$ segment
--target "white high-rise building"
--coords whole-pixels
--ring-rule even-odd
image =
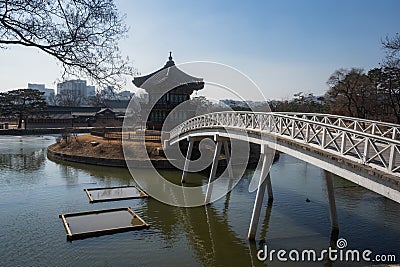
[[[95,86],[89,85],[88,86],[86,80],[82,80],[78,79],[76,80],[68,80],[57,84],[57,94],[65,94],[77,97],[81,97],[87,99],[87,98],[95,95]]]
[[[70,80],[62,82],[57,84],[57,94],[63,94],[72,96],[77,97],[83,97],[83,98],[87,97],[87,87],[86,80],[82,80],[78,79],[79,80]]]
[[[39,90],[39,91],[44,93],[44,97],[45,97],[47,103],[49,104],[53,104],[54,100],[55,90],[53,89],[47,88],[46,89],[45,84],[38,84],[28,83],[28,89],[34,89]]]
[[[88,85],[87,88],[87,97],[91,97],[95,96],[95,86]]]

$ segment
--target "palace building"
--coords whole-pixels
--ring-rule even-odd
[[[172,57],[171,51],[168,59],[169,59],[163,67],[147,75],[134,78],[133,82],[136,87],[144,89],[148,94],[148,103],[142,105],[142,114],[149,114],[147,117],[146,125],[148,129],[161,130],[165,121],[170,112],[180,104],[190,99],[190,95],[195,91],[200,90],[204,88],[204,83],[202,78],[195,77],[188,74],[176,67]],[[178,122],[186,119],[194,113],[193,110],[184,109],[173,113],[167,122],[172,123],[174,119]]]

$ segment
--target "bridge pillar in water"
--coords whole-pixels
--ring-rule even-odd
[[[212,183],[216,178],[216,174],[218,166],[218,161],[221,150],[222,144],[223,141],[219,138],[216,138],[216,141],[214,154],[208,183],[207,188],[205,200],[205,204],[207,204],[209,203],[211,199],[212,189],[213,186]]]
[[[189,167],[189,163],[191,159],[192,152],[194,144],[194,139],[189,137],[189,141],[187,153],[185,160],[183,173],[182,174],[181,182],[182,184],[185,183],[187,175],[187,174]]]
[[[339,230],[339,226],[337,213],[333,184],[333,174],[327,171],[325,172],[327,191],[328,199],[330,215],[331,227],[333,232],[337,231]]]
[[[273,195],[271,182],[269,170],[268,157],[266,153],[266,147],[262,147],[262,167],[257,191],[254,205],[248,234],[248,240],[255,240],[255,238],[258,226],[262,205],[266,187],[268,187],[268,194],[269,202],[273,202]]]
[[[233,181],[234,177],[233,172],[231,158],[228,141],[224,140],[223,142],[225,158],[226,162],[226,164],[229,176],[228,190],[228,194],[229,194],[231,190],[233,185]]]

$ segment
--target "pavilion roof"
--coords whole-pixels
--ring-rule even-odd
[[[191,88],[198,90],[204,88],[204,83],[202,78],[195,77],[188,74],[184,72],[175,66],[175,62],[172,60],[171,51],[170,54],[169,59],[163,67],[156,71],[147,75],[134,78],[133,82],[136,87],[145,89],[147,91],[151,91],[160,88],[172,89],[183,85],[198,85]]]

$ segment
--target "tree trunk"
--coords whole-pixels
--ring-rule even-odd
[[[20,113],[18,116],[18,129],[21,129],[22,127],[22,117]]]

